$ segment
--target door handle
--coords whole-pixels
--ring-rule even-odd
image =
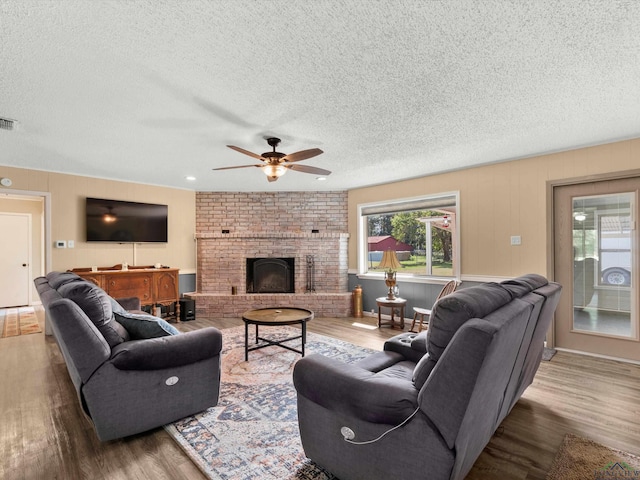
[[[29,265],[27,263],[23,263],[22,266],[25,267]]]

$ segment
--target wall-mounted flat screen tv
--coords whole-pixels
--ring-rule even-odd
[[[123,243],[168,242],[168,205],[142,203],[94,198],[86,197],[86,234],[87,242],[112,242]]]

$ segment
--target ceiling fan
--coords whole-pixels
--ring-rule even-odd
[[[259,155],[236,146],[231,145],[227,145],[229,148],[262,161],[264,164],[256,164],[217,168],[212,170],[223,170],[240,168],[255,167],[261,168],[266,175],[269,182],[274,182],[288,170],[292,170],[300,172],[325,176],[331,174],[330,171],[314,167],[295,164],[297,162],[311,158],[323,153],[321,149],[316,148],[300,151],[290,154],[286,154],[276,151],[276,147],[282,141],[278,138],[274,137],[270,137],[265,139],[273,151],[263,153]]]

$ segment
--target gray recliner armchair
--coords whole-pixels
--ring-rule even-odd
[[[100,440],[105,441],[143,432],[204,410],[217,404],[220,384],[220,353],[222,345],[221,331],[211,327],[182,334],[164,322],[151,316],[129,313],[97,286],[69,272],[53,272],[33,280],[45,309],[46,319],[60,348],[83,410],[94,426]],[[117,316],[133,325],[129,330],[116,320]]]

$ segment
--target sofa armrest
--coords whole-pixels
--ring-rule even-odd
[[[323,407],[333,411],[374,423],[395,424],[404,420],[417,408],[417,392],[411,381],[381,376],[352,364],[346,364],[332,358],[313,353],[301,359],[296,363],[293,373],[293,381],[298,394]]]
[[[119,298],[115,299],[125,310],[130,311],[141,311],[141,300],[137,297],[126,297],[124,298]]]
[[[121,370],[156,370],[187,365],[219,355],[222,347],[222,335],[220,331],[212,326],[202,329],[180,334],[148,339],[124,342],[113,348],[110,362],[117,368]]]

